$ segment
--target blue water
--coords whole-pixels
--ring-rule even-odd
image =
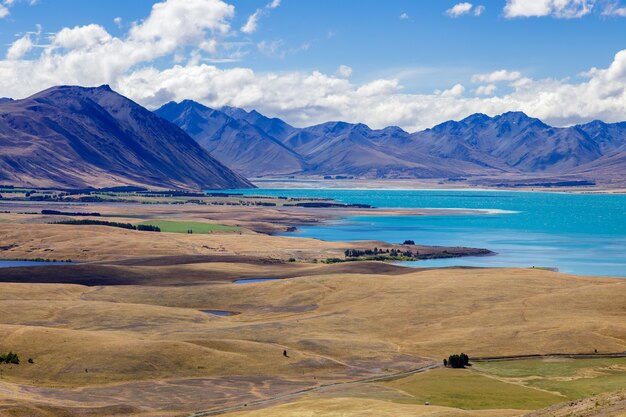
[[[245,284],[256,283],[272,281],[278,280],[280,278],[249,278],[245,279],[238,279],[233,281],[233,283],[238,284]]]
[[[43,266],[66,265],[73,264],[68,262],[49,262],[27,261],[14,261],[0,260],[0,268],[20,267]]]
[[[425,267],[438,266],[540,267],[556,268],[562,272],[584,275],[626,276],[626,195],[542,193],[534,192],[443,190],[350,190],[328,189],[254,189],[236,191],[248,195],[330,198],[346,203],[361,203],[383,208],[453,208],[500,211],[493,214],[430,216],[373,216],[355,217],[318,226],[302,226],[295,235],[333,241],[380,240],[398,244],[407,239],[414,240],[417,244],[451,246],[464,246],[486,248],[499,254],[495,256],[408,262],[409,266]]]
[[[231,311],[219,310],[200,310],[201,312],[212,315],[221,316],[232,316],[238,314],[236,313]]]

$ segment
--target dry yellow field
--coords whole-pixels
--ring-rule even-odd
[[[480,356],[562,352],[613,352],[626,350],[625,298],[626,282],[616,279],[582,278],[535,270],[446,270],[412,271],[396,275],[357,273],[320,274],[325,267],[331,272],[336,265],[318,265],[302,268],[302,277],[271,282],[241,285],[225,282],[188,286],[86,286],[51,284],[0,284],[1,351],[15,350],[24,358],[32,357],[36,363],[2,367],[1,392],[17,392],[33,401],[62,407],[124,405],[137,410],[171,408],[175,411],[191,411],[241,403],[331,382],[351,380],[407,370],[461,351]],[[203,309],[230,310],[241,314],[219,318],[199,311]],[[229,264],[194,264],[195,269],[229,269]]]

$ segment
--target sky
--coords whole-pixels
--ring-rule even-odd
[[[465,2],[442,0],[241,0],[109,0],[105,2],[74,0],[0,0],[0,97],[22,98],[57,84],[92,86],[107,84],[120,93],[152,109],[172,100],[192,99],[214,108],[227,105],[257,110],[269,116],[281,118],[299,127],[334,120],[365,123],[374,128],[396,125],[412,132],[451,119],[460,119],[477,112],[494,115],[509,111],[522,111],[559,127],[599,119],[611,122],[626,120],[626,0],[492,0]]]

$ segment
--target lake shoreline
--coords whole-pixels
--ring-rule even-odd
[[[562,186],[558,187],[532,186],[495,186],[487,184],[464,184],[460,182],[441,182],[437,180],[411,179],[330,179],[292,178],[277,177],[273,178],[250,178],[251,182],[259,188],[280,188],[291,189],[295,188],[312,189],[379,190],[426,190],[467,191],[501,191],[547,193],[594,194],[626,194],[626,186],[622,185],[610,186]]]

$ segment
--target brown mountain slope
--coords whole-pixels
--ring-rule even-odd
[[[49,89],[22,100],[0,103],[0,182],[21,186],[74,188],[131,185],[181,189],[228,188],[251,187],[249,182],[214,159],[182,130],[128,99],[114,92],[107,86],[88,88],[63,86]]]

